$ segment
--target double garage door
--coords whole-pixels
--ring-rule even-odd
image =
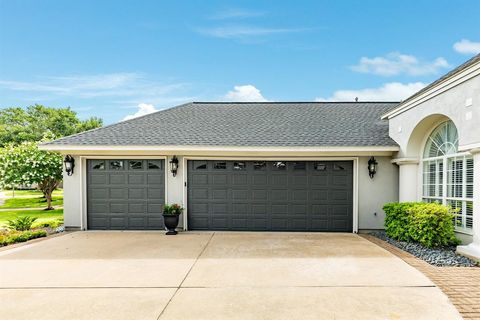
[[[352,231],[353,185],[353,163],[348,161],[213,161],[194,160],[188,162],[188,230],[244,230],[267,231]]]
[[[241,230],[264,231],[352,231],[353,185],[353,165],[351,161],[231,161],[193,160],[187,162],[188,230]],[[87,229],[103,229],[134,230],[163,229],[163,219],[161,215],[165,199],[165,161],[157,159],[96,159],[87,161]]]

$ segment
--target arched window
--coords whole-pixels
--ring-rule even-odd
[[[455,228],[459,231],[468,233],[472,233],[473,215],[473,159],[469,154],[458,152],[458,133],[453,121],[445,121],[432,131],[426,142],[423,157],[423,200],[429,202],[438,202],[458,210],[455,219]]]

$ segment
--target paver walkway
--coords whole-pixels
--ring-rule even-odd
[[[430,278],[450,299],[465,319],[476,319],[480,320],[480,267],[439,267],[433,266],[409,253],[402,250],[388,243],[373,236],[362,234],[361,236],[385,249],[399,257],[412,266],[416,268]]]

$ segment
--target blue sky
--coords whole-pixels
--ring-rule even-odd
[[[362,100],[398,100],[404,98],[480,51],[480,32],[478,26],[480,1],[432,1],[201,1],[44,1],[0,0],[0,108],[38,103],[54,107],[69,106],[82,117],[99,116],[107,123],[191,101],[266,101],[352,100],[357,96]]]

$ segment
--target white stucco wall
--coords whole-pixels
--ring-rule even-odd
[[[362,156],[358,158],[358,208],[359,216],[358,221],[359,229],[383,229],[384,214],[382,207],[384,203],[389,202],[398,201],[398,167],[390,162],[392,157],[379,156],[375,157],[378,163],[378,171],[373,180],[368,176],[367,165],[369,157]],[[72,228],[80,228],[82,219],[83,193],[86,170],[86,161],[84,158],[82,163],[77,155],[75,159],[76,166],[74,176],[64,176],[64,191],[65,203],[64,207],[65,221],[66,226]],[[176,203],[186,206],[184,202],[185,183],[185,164],[182,156],[177,156],[180,166],[176,178],[171,174],[168,167],[171,156],[166,159],[167,173],[167,185],[166,200],[168,204]],[[179,226],[183,228],[183,217],[181,217]],[[129,154],[128,158],[135,158]]]
[[[399,144],[401,150],[398,157],[420,157],[419,153],[423,147],[425,135],[431,131],[436,124],[447,118],[451,119],[456,126],[459,134],[459,149],[465,148],[471,145],[480,144],[480,75],[460,84],[459,85],[416,106],[390,119],[389,132],[390,136]],[[471,101],[471,105],[466,107],[466,103]]]
[[[81,209],[82,205],[81,188],[81,173],[82,169],[83,169],[78,156],[73,157],[75,161],[74,174],[71,176],[67,176],[64,171],[63,176],[64,200],[64,222],[66,228],[80,228],[81,224]]]
[[[426,141],[431,132],[441,123],[447,120],[452,120],[457,129],[459,137],[459,151],[469,152],[480,147],[480,76],[478,75],[440,93],[389,119],[389,135],[401,146],[397,158],[400,166],[399,187],[400,201],[422,201],[422,169],[421,162]],[[472,235],[456,233],[464,244],[472,242]],[[478,205],[474,203],[474,219],[480,219]],[[478,187],[473,191],[478,194]]]
[[[358,180],[359,180],[358,191],[359,229],[383,229],[385,215],[382,207],[386,202],[398,202],[398,166],[391,163],[391,157],[376,157],[378,164],[377,174],[371,180],[368,174],[367,167],[369,157],[359,157],[359,171]]]

